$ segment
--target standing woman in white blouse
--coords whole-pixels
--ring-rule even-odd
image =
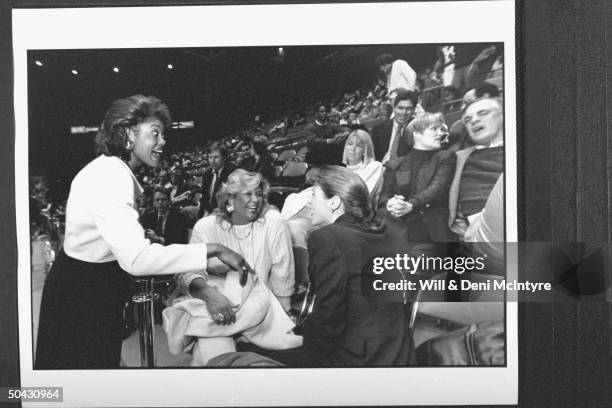
[[[160,163],[165,144],[165,131],[172,124],[167,105],[152,96],[137,95],[115,101],[107,112],[96,139],[98,157],[84,167],[72,181],[66,209],[66,232],[63,250],[46,279],[42,300],[35,365],[36,369],[87,369],[119,367],[122,341],[122,308],[129,295],[128,290],[129,276],[172,274],[204,270],[210,257],[216,257],[233,269],[245,273],[253,271],[240,255],[222,245],[206,243],[164,246],[150,243],[138,221],[137,198],[144,191],[133,174],[142,166],[157,167]]]
[[[382,187],[382,183],[383,165],[374,159],[374,149],[372,140],[369,134],[365,130],[359,129],[355,129],[348,137],[345,143],[342,162],[345,163],[348,169],[358,174],[365,182],[371,197],[376,201]]]

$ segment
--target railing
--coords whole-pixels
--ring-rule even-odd
[[[140,277],[135,279],[136,288],[136,292],[132,297],[132,301],[136,304],[139,333],[141,360],[141,366],[150,368],[155,367],[156,363],[155,352],[154,327],[154,302],[159,296],[154,289],[154,277]]]

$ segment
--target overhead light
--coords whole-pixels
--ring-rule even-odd
[[[38,66],[43,66],[43,63],[41,61],[37,60],[36,62],[35,60],[35,64]]]
[[[113,71],[116,73],[120,72],[119,71],[119,68],[117,67],[113,67]]]
[[[173,69],[173,65],[172,64],[168,64],[167,67],[169,69]]]
[[[281,55],[284,53],[284,49],[283,47],[279,47],[278,50],[278,54]]]
[[[78,71],[75,69],[74,69],[71,71],[73,75],[78,75]]]

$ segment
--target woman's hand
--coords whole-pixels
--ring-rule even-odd
[[[229,299],[219,292],[217,288],[213,286],[206,285],[206,286],[190,293],[191,295],[196,298],[203,300],[206,304],[207,309],[210,315],[216,324],[228,325],[236,322],[235,313],[238,306],[232,303]]]
[[[213,256],[218,258],[222,262],[229,266],[233,270],[240,271],[240,282],[241,286],[245,286],[249,273],[255,276],[255,272],[242,256],[234,251],[220,244],[208,244],[207,248],[209,257]]]

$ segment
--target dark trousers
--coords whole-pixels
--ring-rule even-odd
[[[101,263],[88,263],[69,257],[62,251],[46,279],[42,300],[34,369],[89,369],[104,368],[119,368],[122,342],[123,307],[129,296],[128,283],[130,278],[119,266],[117,262]]]

